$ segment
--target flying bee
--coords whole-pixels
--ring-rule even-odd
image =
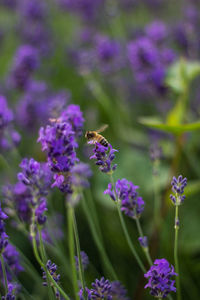
[[[107,125],[103,125],[102,127],[95,131],[86,131],[85,136],[85,137],[88,141],[88,144],[92,144],[99,143],[104,146],[107,147],[108,145],[108,141],[101,135],[99,133],[104,131],[109,126]]]

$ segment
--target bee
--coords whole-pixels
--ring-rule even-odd
[[[88,141],[88,144],[92,144],[99,143],[104,146],[107,147],[108,145],[108,141],[101,135],[99,133],[104,131],[109,126],[107,125],[103,125],[102,127],[95,131],[86,131],[85,136],[85,137]]]

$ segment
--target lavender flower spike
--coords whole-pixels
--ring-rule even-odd
[[[60,274],[57,275],[56,273],[57,269],[57,265],[56,264],[51,262],[51,260],[48,260],[46,265],[47,269],[55,282],[58,283],[60,279]],[[43,277],[42,277],[44,280],[43,285],[46,286],[47,286],[47,277],[46,273],[43,268],[41,268],[43,272]],[[56,298],[59,298],[60,295],[58,290],[56,290]]]
[[[110,144],[106,147],[98,143],[96,143],[95,146],[94,150],[93,148],[94,155],[91,156],[90,159],[96,159],[96,165],[98,165],[100,170],[100,171],[105,173],[110,174],[116,169],[117,165],[115,163],[112,167],[112,161],[114,160],[115,156],[114,152],[118,152],[118,150],[113,149],[111,145]]]
[[[169,262],[165,259],[155,259],[154,264],[146,274],[144,274],[144,277],[148,278],[148,282],[145,286],[145,288],[150,288],[150,294],[155,297],[160,298],[166,298],[171,291],[176,292],[176,288],[174,286],[175,280],[172,280],[172,276],[178,276],[178,274],[174,272],[174,266],[173,268],[172,264],[170,268]]]
[[[128,300],[130,299],[126,296],[127,292],[123,285],[118,281],[113,281],[111,284],[111,290],[112,296],[112,300]]]
[[[113,299],[112,294],[112,289],[111,291],[112,286],[110,281],[105,279],[103,276],[100,280],[96,279],[95,282],[91,284],[92,286],[92,288],[90,289],[86,288],[86,291],[88,295],[88,300],[98,300],[100,299],[111,300]],[[80,299],[83,300],[83,289],[81,289],[79,293]]]
[[[108,184],[108,189],[104,191],[104,194],[108,194],[111,198],[111,199],[115,201],[117,200],[121,202],[121,209],[125,214],[134,219],[140,217],[140,216],[144,209],[145,203],[142,198],[143,197],[139,197],[137,192],[138,186],[136,186],[131,182],[130,182],[124,178],[125,179],[118,180],[113,188],[111,183]]]
[[[181,176],[180,174],[177,179],[174,175],[172,182],[171,181],[173,195],[171,193],[170,198],[171,199],[174,205],[181,205],[185,199],[185,195],[183,195],[184,191],[185,186],[186,188],[187,182],[187,178],[183,178],[182,174]]]

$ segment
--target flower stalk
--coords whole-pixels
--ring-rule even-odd
[[[178,255],[178,235],[179,227],[178,210],[178,205],[176,205],[175,210],[175,227],[174,225],[175,230],[175,234],[174,247],[174,256],[175,270],[178,275],[179,273],[179,276],[176,277],[177,295],[177,300],[181,300],[181,294],[180,277],[179,268]]]
[[[80,243],[79,240],[77,224],[75,214],[74,209],[75,208],[71,207],[72,212],[73,226],[75,239],[77,252],[78,260],[79,269],[78,267],[79,273],[79,275],[81,283],[83,290],[84,299],[88,299],[87,298],[85,290],[85,283],[83,267],[81,257]]]
[[[68,226],[68,232],[69,248],[69,252],[71,268],[72,276],[72,281],[75,298],[77,300],[79,300],[78,295],[78,290],[79,292],[78,286],[77,275],[75,261],[75,252],[74,247],[75,249],[74,242],[73,225],[73,210],[70,204],[69,206],[68,204],[67,208]]]
[[[41,260],[38,250],[37,245],[36,238],[35,225],[36,227],[35,220],[35,211],[33,208],[32,217],[32,223],[30,227],[30,235],[32,239],[32,242],[34,255],[37,261],[41,267],[42,267],[45,271],[46,267],[45,263]],[[48,278],[51,283],[62,295],[66,300],[70,300],[70,299],[66,293],[63,290],[56,282],[52,277],[49,271],[47,269],[46,273]],[[41,241],[43,245],[42,238],[41,240]]]
[[[115,184],[114,179],[112,175],[113,174],[110,174],[110,178],[114,189],[114,193],[117,200],[116,203],[119,216],[121,225],[125,235],[127,242],[132,253],[137,262],[141,269],[144,274],[146,271],[146,269],[137,252],[132,242],[128,232],[126,226],[121,210],[120,201],[118,198],[115,188]]]
[[[143,246],[142,248],[146,257],[147,260],[150,266],[154,263],[153,262],[150,255],[149,251],[149,247],[147,246]],[[144,236],[143,231],[141,226],[139,217],[136,217],[135,219],[137,228],[139,235],[143,240],[144,238]]]

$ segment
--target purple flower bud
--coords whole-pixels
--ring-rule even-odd
[[[178,178],[177,178],[174,176],[171,183],[172,187],[172,191],[174,194],[173,196],[171,193],[170,198],[172,200],[173,205],[178,205],[182,204],[185,199],[185,195],[183,195],[185,187],[186,187],[187,183],[187,178],[183,178],[182,174],[181,176],[180,174]]]
[[[146,248],[148,247],[148,240],[146,236],[142,236],[144,237],[139,237],[138,240],[141,246],[141,247]]]

